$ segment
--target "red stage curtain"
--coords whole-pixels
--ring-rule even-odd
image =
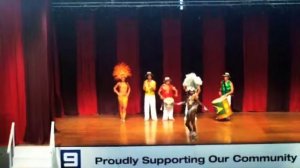
[[[290,100],[289,111],[296,112],[300,112],[300,65],[300,32],[299,25],[300,27],[300,22],[298,17],[293,17],[291,21],[291,32],[290,36],[291,42],[291,56],[292,58],[291,71]]]
[[[181,59],[181,21],[182,20],[178,19],[165,18],[162,22],[163,44],[163,70],[164,76],[169,76],[172,80],[173,85],[177,88],[178,92],[178,97],[174,100],[177,101],[181,101],[182,88]],[[175,106],[174,112],[181,112],[181,107],[179,106]]]
[[[61,117],[64,112],[63,102],[61,92],[60,67],[59,69],[60,66],[57,42],[55,30],[53,22],[48,23],[52,25],[52,26],[49,32],[49,44],[49,48],[50,61],[49,59],[51,66],[50,65],[51,72],[50,72],[52,79],[50,80],[52,80],[53,96],[54,99],[53,102],[55,104],[55,108],[53,112],[54,115],[55,113],[55,117]]]
[[[78,111],[80,115],[89,115],[97,113],[97,98],[96,91],[95,68],[95,60],[94,25],[94,17],[90,16],[91,17],[81,18],[77,21],[77,26],[76,24],[77,30],[77,101]]]
[[[7,145],[10,130],[11,122],[15,121],[16,125],[16,129],[17,143],[21,143],[23,139],[25,131],[26,119],[25,89],[24,64],[22,36],[21,11],[20,5],[20,1],[16,0],[10,0],[8,1],[1,1],[0,4],[0,82],[0,121],[1,125],[0,134],[0,145],[4,144]]]
[[[128,64],[131,68],[132,72],[132,76],[128,81],[131,87],[131,93],[129,97],[128,107],[127,110],[128,114],[133,114],[142,112],[141,111],[141,94],[142,96],[141,89],[142,87],[140,81],[141,80],[139,53],[139,34],[138,23],[137,19],[133,18],[130,18],[120,17],[118,18],[117,19],[117,58],[118,62],[124,62]]]
[[[50,128],[51,122],[53,118],[54,105],[53,100],[53,91],[51,74],[50,70],[51,64],[50,66],[48,35],[49,13],[49,1],[45,0],[41,1],[29,0],[22,4],[23,27],[24,53],[26,88],[27,126],[24,140],[29,143],[40,144],[49,142]]]
[[[211,105],[211,101],[219,96],[218,94],[220,87],[220,83],[222,79],[222,75],[225,70],[225,25],[223,17],[219,16],[205,16],[203,20],[203,79],[202,77],[203,83],[203,89],[202,87],[203,95],[203,103],[208,107],[211,112],[213,109]]]
[[[267,16],[263,15],[254,15],[252,16],[246,16],[244,19],[243,29],[244,29],[244,75],[244,84],[243,107],[243,111],[266,111],[267,104],[268,70],[268,21]]]

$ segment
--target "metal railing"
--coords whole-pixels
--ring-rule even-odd
[[[9,140],[7,148],[7,153],[9,157],[9,168],[11,168],[13,165],[14,150],[15,148],[15,123],[13,122],[12,121],[10,133]]]
[[[51,123],[50,135],[49,146],[51,154],[52,166],[53,168],[57,167],[56,153],[55,144],[55,123],[53,120]]]
[[[53,120],[51,123],[50,137],[49,146],[51,149],[55,148],[55,123]]]
[[[15,123],[13,122],[12,121],[10,133],[9,140],[7,148],[7,153],[9,157],[9,168],[12,168],[14,164],[13,161],[15,150]],[[53,120],[51,123],[50,138],[49,143],[49,147],[51,154],[52,163],[53,167],[56,167],[57,163],[56,162],[55,143],[55,123]]]

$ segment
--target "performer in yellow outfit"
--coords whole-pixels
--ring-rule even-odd
[[[126,78],[131,76],[131,71],[129,67],[129,66],[124,63],[119,63],[121,64],[117,64],[114,68],[113,75],[115,79],[119,81],[114,87],[113,89],[116,94],[118,95],[119,109],[120,116],[122,121],[125,121],[127,109],[128,102],[128,98],[131,91],[131,90],[130,86],[128,82],[126,82]]]
[[[147,72],[146,75],[146,79],[143,84],[143,90],[145,91],[144,104],[144,119],[145,121],[149,120],[149,106],[151,111],[151,116],[152,120],[157,120],[156,105],[155,91],[156,89],[156,82],[151,78],[153,78],[153,74],[151,72]]]

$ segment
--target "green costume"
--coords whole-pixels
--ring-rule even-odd
[[[221,91],[222,95],[224,95],[228,93],[232,90],[231,85],[232,82],[230,80],[224,81],[224,79],[221,83]]]

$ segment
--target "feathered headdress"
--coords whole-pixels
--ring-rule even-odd
[[[201,78],[194,73],[189,73],[188,75],[187,73],[183,83],[183,86],[187,87],[188,90],[192,90],[197,88],[197,87],[202,85],[203,82],[202,82]]]
[[[131,76],[132,74],[131,75],[131,70],[129,66],[126,64],[122,62],[116,65],[115,66],[113,72],[113,78],[114,76],[115,80],[119,80],[123,78],[123,77],[126,78]]]

